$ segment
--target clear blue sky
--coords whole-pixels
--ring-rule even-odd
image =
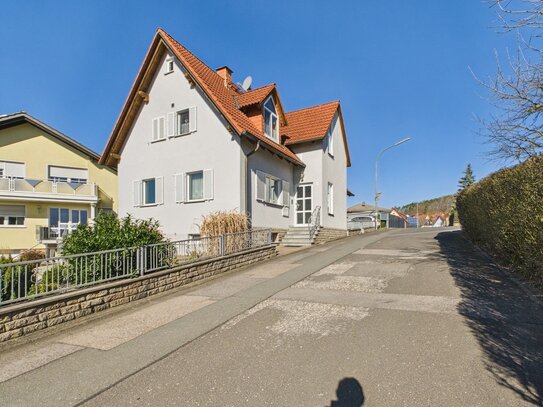
[[[252,74],[254,87],[273,82],[278,84],[281,97],[287,111],[337,99],[341,100],[353,164],[349,171],[349,188],[357,195],[348,202],[373,201],[373,160],[379,150],[406,136],[412,137],[412,141],[386,153],[380,162],[380,189],[383,193],[381,204],[391,206],[456,192],[458,180],[468,162],[472,163],[477,179],[493,171],[499,166],[487,160],[474,115],[485,117],[491,112],[482,89],[473,78],[468,67],[481,77],[492,76],[495,71],[494,49],[503,54],[512,39],[496,32],[496,12],[484,1],[423,0],[308,1],[37,1],[3,0],[0,29],[2,48],[0,59],[0,114],[23,110],[101,153],[156,28],[162,27],[213,68],[226,64],[232,68],[237,82]]]

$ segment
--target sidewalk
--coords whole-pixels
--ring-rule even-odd
[[[200,285],[184,288],[104,312],[75,324],[69,324],[58,333],[32,336],[16,343],[0,346],[0,405],[71,405],[82,402],[98,392],[151,364],[247,310],[281,290],[288,287],[348,254],[380,239],[383,233],[349,237],[323,245],[300,250],[288,249],[290,253],[260,264],[236,270]]]

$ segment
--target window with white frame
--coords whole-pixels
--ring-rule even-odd
[[[25,179],[25,163],[20,162],[4,161],[0,161],[0,177],[9,178]]]
[[[195,106],[184,109],[175,112],[171,112],[167,114],[166,126],[166,133],[168,137],[175,137],[185,135],[196,132],[197,128],[197,117],[196,112],[197,110]]]
[[[334,197],[333,184],[329,182],[328,184],[327,193],[327,200],[328,214],[333,215],[334,213]]]
[[[260,171],[256,171],[256,199],[259,201],[281,206],[285,207],[289,207],[290,195],[290,184],[286,181],[272,175]]]
[[[203,175],[203,171],[198,171],[196,172],[188,173],[187,176],[188,201],[195,201],[204,199],[204,192],[203,188],[204,184]]]
[[[214,173],[213,169],[207,169],[175,174],[174,176],[175,188],[175,199],[176,203],[184,203],[208,201],[214,199]]]
[[[88,171],[87,169],[67,167],[58,166],[50,165],[48,168],[48,180],[55,182],[66,182],[84,184],[88,182]]]
[[[174,59],[171,57],[166,59],[165,72],[165,74],[168,74],[173,72],[174,70]]]
[[[150,179],[146,179],[142,181],[143,187],[143,204],[145,205],[149,205],[156,204],[156,181],[155,177]]]
[[[181,135],[188,134],[190,131],[190,116],[189,109],[184,109],[186,110],[179,111],[176,113],[177,125],[177,135]]]
[[[133,192],[133,206],[137,207],[142,206],[150,206],[163,204],[163,177],[157,177],[153,178],[149,178],[134,181]]]
[[[0,205],[0,226],[24,226],[25,220],[25,205]]]
[[[264,104],[264,132],[267,137],[277,142],[278,140],[279,129],[279,125],[277,113],[275,106],[273,97],[270,96]]]

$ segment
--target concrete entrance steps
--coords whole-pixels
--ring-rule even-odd
[[[281,242],[281,246],[309,246],[313,244],[319,232],[320,227],[315,233],[313,237],[310,237],[310,229],[306,226],[300,226],[296,227],[291,225],[283,238]]]

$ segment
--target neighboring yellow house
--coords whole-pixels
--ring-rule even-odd
[[[20,113],[0,116],[0,255],[10,254],[15,255],[30,248],[45,249],[48,255],[54,253],[60,238],[80,224],[90,222],[100,210],[117,211],[117,175],[114,169],[98,164],[99,155],[81,144],[25,113]]]

